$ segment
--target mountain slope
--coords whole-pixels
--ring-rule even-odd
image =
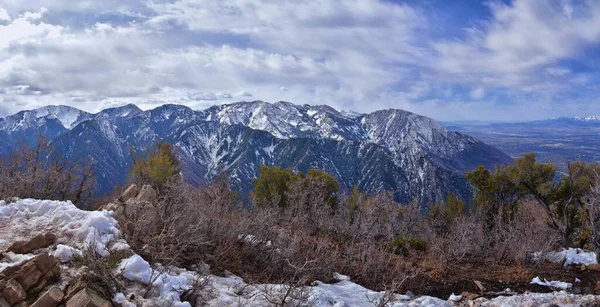
[[[153,147],[156,141],[163,140],[173,144],[185,166],[184,177],[193,184],[205,184],[224,174],[228,175],[233,185],[245,195],[252,189],[252,181],[261,165],[277,165],[303,171],[313,168],[322,169],[334,175],[345,189],[355,185],[369,193],[392,191],[398,201],[406,202],[418,197],[425,205],[440,200],[451,192],[467,198],[472,193],[462,174],[480,164],[492,167],[497,164],[511,162],[510,157],[472,137],[450,131],[434,120],[401,110],[384,110],[366,114],[340,112],[328,106],[297,105],[287,102],[270,103],[255,101],[216,106],[200,111],[177,105],[165,105],[145,112],[132,105],[108,109],[96,114],[91,114],[67,107],[53,107],[21,112],[0,120],[0,147],[12,146],[18,139],[35,140],[38,131],[45,131],[44,135],[54,143],[67,158],[84,157],[94,163],[99,176],[98,185],[100,191],[108,191],[117,183],[123,182],[132,163],[131,154],[140,154]]]

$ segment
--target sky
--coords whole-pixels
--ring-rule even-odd
[[[148,109],[166,103],[183,104],[196,109],[237,101],[288,101],[298,104],[327,104],[338,109],[366,112],[390,108],[403,109],[445,121],[460,120],[519,121],[553,117],[600,115],[600,0],[550,0],[487,1],[465,0],[170,0],[92,0],[0,0],[0,116],[51,104],[69,105],[92,112],[129,103]]]

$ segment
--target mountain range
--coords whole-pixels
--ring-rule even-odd
[[[471,196],[472,190],[462,174],[479,165],[490,167],[513,162],[511,158],[499,150],[467,135],[451,131],[432,119],[402,110],[390,109],[367,114],[339,111],[327,106],[298,105],[287,102],[268,103],[261,101],[251,101],[214,106],[204,110],[193,110],[183,105],[164,105],[144,112],[133,104],[107,109],[93,115],[69,106],[48,106],[33,110],[26,110],[0,119],[0,153],[6,156],[19,140],[34,143],[41,133],[68,159],[84,157],[93,163],[98,177],[97,188],[100,193],[109,191],[117,184],[125,182],[132,163],[132,153],[142,154],[153,147],[158,140],[172,143],[184,167],[184,179],[193,184],[206,184],[224,174],[229,177],[231,185],[245,195],[252,189],[252,179],[256,177],[260,165],[276,165],[302,171],[315,168],[329,172],[337,178],[344,190],[356,186],[368,193],[391,191],[398,202],[408,202],[417,197],[424,205],[444,199],[448,193],[454,193],[466,199]]]

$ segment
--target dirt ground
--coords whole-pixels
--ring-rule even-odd
[[[491,297],[518,293],[533,292],[543,293],[557,291],[549,287],[531,284],[531,280],[536,277],[552,281],[560,281],[572,283],[573,287],[567,291],[576,294],[593,294],[600,295],[600,266],[587,267],[583,266],[571,266],[566,268],[559,264],[545,261],[528,267],[523,266],[493,265],[465,265],[458,267],[447,268],[442,272],[432,270],[419,273],[413,278],[408,279],[402,286],[401,293],[409,291],[416,295],[427,295],[447,299],[452,293],[457,294],[468,292],[476,296]],[[581,282],[575,282],[576,278]],[[510,288],[510,292],[505,291]]]

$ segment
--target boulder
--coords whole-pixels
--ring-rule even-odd
[[[146,201],[152,203],[156,201],[157,196],[156,192],[152,187],[151,185],[144,185],[141,190],[137,196],[137,199],[142,201]]]
[[[42,248],[48,247],[56,242],[56,236],[51,233],[47,233],[44,235],[38,235],[28,241],[18,241],[14,243],[8,248],[7,252],[13,252],[17,254],[26,254],[30,253],[35,250]]]
[[[10,305],[14,305],[26,299],[26,292],[19,283],[15,280],[11,278],[6,284],[2,292],[2,294],[5,299]]]
[[[97,294],[93,291],[87,288],[84,288],[78,292],[71,298],[66,302],[66,307],[109,307],[113,306],[111,302],[103,298]]]
[[[137,196],[139,192],[139,189],[137,185],[136,184],[132,184],[126,189],[120,197],[120,199],[122,202],[126,202],[128,200]]]
[[[31,306],[32,307],[55,307],[63,300],[64,294],[58,287],[54,286],[53,286],[39,297]]]

